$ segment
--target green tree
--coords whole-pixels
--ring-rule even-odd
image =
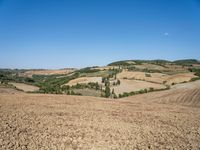
[[[115,74],[114,78],[116,81],[117,77],[116,74]]]
[[[105,97],[108,97],[106,98],[110,97],[110,90],[109,86],[106,86],[105,91]]]
[[[114,89],[113,87],[112,92],[112,94],[115,94]]]
[[[102,77],[102,83],[105,83],[106,82],[106,78],[104,77]]]
[[[117,80],[117,85],[120,85],[121,82],[119,81],[121,80]]]

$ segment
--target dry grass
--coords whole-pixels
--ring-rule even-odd
[[[22,93],[22,92],[15,89],[10,88],[6,87],[0,85],[0,94],[11,94]]]
[[[124,71],[120,73],[117,76],[117,78],[121,79],[125,78],[130,79],[136,79],[148,81],[157,83],[161,83],[162,84],[165,80],[167,85],[171,85],[173,83],[178,83],[187,82],[191,80],[192,78],[197,77],[193,74],[195,73],[181,73],[172,75],[168,75],[161,73],[152,73],[138,72]],[[148,74],[151,76],[149,77],[148,77],[144,74]]]
[[[102,81],[102,77],[79,77],[81,78],[77,78],[73,80],[71,80],[65,85],[73,86],[71,85],[76,85],[77,83],[82,84],[86,84],[90,82],[96,83],[97,82],[100,84]]]
[[[167,91],[148,93],[118,100],[111,100],[99,98],[57,95],[22,94],[0,94],[0,149],[88,149],[200,149],[200,123],[199,94],[191,93],[193,90],[199,93],[200,81],[182,85]],[[188,95],[186,100],[189,102],[195,97],[195,101],[185,104],[185,95],[181,97],[181,91]]]
[[[35,86],[22,83],[19,83],[12,82],[8,83],[11,84],[17,88],[26,92],[31,92],[39,90],[39,87]]]
[[[193,75],[195,74],[193,73],[181,73],[183,74],[178,74],[172,75],[166,78],[165,80],[167,81],[166,84],[169,85],[173,84],[173,83],[177,84],[178,83],[187,82],[191,80],[193,78],[198,76]]]
[[[86,89],[88,88],[84,89],[76,89],[72,90],[76,93],[79,93],[84,96],[90,96],[101,97],[101,91],[92,89]]]
[[[157,70],[166,70],[166,68],[162,66],[148,63],[143,63],[140,65],[135,65],[136,68],[140,69],[144,69]]]
[[[117,75],[117,78],[121,79],[125,78],[130,79],[137,79],[142,80],[149,81],[157,83],[163,83],[164,79],[165,81],[164,77],[168,76],[167,75],[160,73],[148,73],[136,71],[137,72],[126,71],[124,71],[120,73]],[[144,74],[148,74],[152,77],[148,77]]]
[[[26,71],[25,73],[21,74],[23,76],[32,77],[32,75],[49,75],[60,74],[61,75],[70,73],[74,71],[74,69],[62,69],[58,70],[36,70]]]
[[[114,86],[110,89],[114,89],[115,93],[117,94],[121,94],[125,92],[139,91],[139,90],[152,88],[157,89],[162,89],[167,88],[164,85],[153,83],[148,82],[144,81],[132,80],[120,79],[121,83],[121,84],[117,86]]]

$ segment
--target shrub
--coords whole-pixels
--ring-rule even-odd
[[[146,78],[147,77],[151,77],[151,74],[145,73]]]
[[[112,92],[112,94],[115,94],[114,89],[113,87]]]
[[[154,91],[154,88],[150,87],[149,89],[149,93],[150,92]]]
[[[120,85],[121,84],[120,80],[117,80],[117,85]]]
[[[117,99],[117,95],[115,93],[113,97],[115,99]]]
[[[168,81],[163,81],[163,84],[166,84],[167,82]]]
[[[116,73],[114,76],[115,81],[117,78]]]

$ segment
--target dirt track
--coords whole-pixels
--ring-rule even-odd
[[[198,94],[200,82],[198,81],[194,83],[184,84],[180,86],[176,86],[169,91],[157,92],[140,95],[119,100],[109,100],[100,98],[56,95],[47,95],[25,94],[20,93],[16,94],[0,93],[0,149],[173,149],[200,149],[200,106],[199,104],[200,98]],[[195,103],[184,103],[187,94],[190,94],[192,99],[195,99]],[[181,97],[180,91],[184,91],[184,96]],[[186,100],[190,102],[190,96],[188,95]],[[179,98],[178,102],[175,98]],[[196,91],[196,93],[191,91]]]

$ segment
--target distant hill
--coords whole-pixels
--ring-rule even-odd
[[[184,59],[180,60],[177,60],[172,62],[180,65],[187,65],[196,64],[200,64],[200,61],[199,61],[195,59]]]
[[[127,66],[135,64],[138,65],[144,63],[160,64],[171,63],[173,63],[171,61],[159,59],[155,59],[157,60],[126,60],[113,62],[107,65],[110,66]]]
[[[160,64],[172,63],[180,65],[187,65],[196,64],[200,64],[200,61],[199,61],[195,59],[185,59],[173,61],[158,59],[154,60],[125,60],[113,62],[107,65],[110,66],[129,66],[134,64],[137,65],[144,63]]]

